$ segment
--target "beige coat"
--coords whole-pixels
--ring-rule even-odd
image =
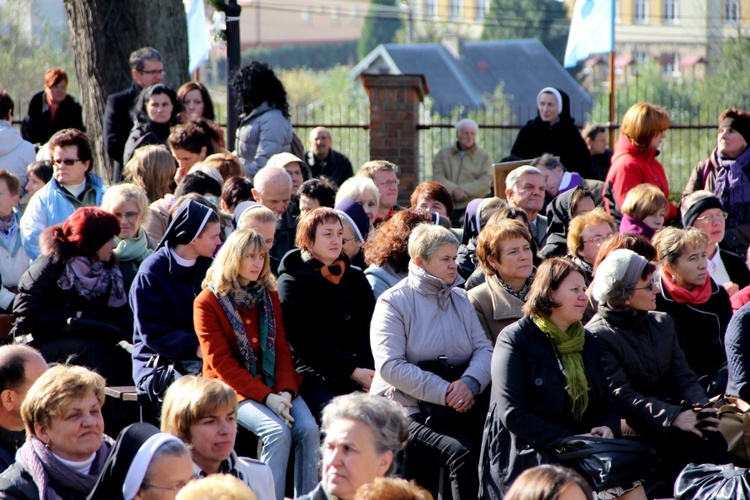
[[[494,344],[499,334],[504,328],[520,319],[523,315],[522,309],[524,302],[506,291],[494,276],[487,276],[486,281],[468,292],[469,299],[475,308],[481,324],[487,336]]]
[[[468,190],[468,198],[460,202],[453,201],[456,209],[464,208],[473,199],[483,197],[489,193],[492,185],[492,159],[487,151],[475,145],[462,156],[457,146],[455,144],[442,148],[435,157],[433,171],[433,180],[444,185],[451,194],[458,186]]]

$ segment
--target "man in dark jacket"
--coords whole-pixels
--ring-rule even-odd
[[[28,390],[36,380],[47,368],[47,363],[37,350],[25,345],[8,345],[0,347],[0,396],[2,400],[0,407],[0,469],[5,471],[15,460],[16,450],[25,442],[24,426],[20,413],[20,407],[23,402]]]
[[[133,122],[130,112],[134,102],[142,89],[163,81],[164,72],[161,54],[155,49],[151,47],[144,47],[131,53],[129,60],[133,82],[130,88],[109,96],[106,104],[104,122],[104,136],[107,152],[114,166],[113,173],[113,182],[119,182],[121,178],[122,167],[121,162],[128,137],[133,126]]]
[[[314,178],[325,176],[331,179],[339,186],[347,179],[353,175],[353,169],[350,160],[342,154],[332,149],[332,134],[324,127],[316,127],[311,132],[309,137],[310,151],[306,153],[306,160],[310,168]]]

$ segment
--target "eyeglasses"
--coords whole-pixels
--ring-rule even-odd
[[[140,215],[139,212],[128,212],[124,213],[117,213],[113,214],[119,219],[123,218],[131,222],[136,221],[139,215]]]
[[[394,180],[384,181],[377,183],[378,188],[379,187],[384,187],[386,186],[391,187],[395,187],[399,186],[400,182],[397,178]]]
[[[180,482],[174,486],[171,487],[161,486],[145,482],[141,484],[142,487],[159,489],[161,490],[170,491],[174,493],[177,493],[186,486],[187,482]]]
[[[599,245],[606,240],[612,236],[612,232],[608,234],[603,236],[596,236],[590,239],[581,241],[585,244],[590,242],[593,243],[598,246]]]
[[[652,281],[652,282],[645,286],[641,287],[635,287],[634,290],[643,290],[654,291],[654,289],[658,289],[658,284],[657,284]]]
[[[353,238],[343,238],[342,240],[342,244],[346,244],[352,241],[357,241],[357,238],[355,237],[351,237]]]
[[[163,70],[138,70],[140,74],[151,75],[166,75],[166,71],[162,69]]]
[[[81,161],[80,159],[66,158],[64,159],[55,159],[54,158],[53,163],[58,166],[64,164],[67,166],[73,166],[76,162]]]
[[[694,220],[706,223],[721,222],[726,220],[728,217],[728,212],[722,212],[717,214],[711,215],[705,215],[697,218]]]

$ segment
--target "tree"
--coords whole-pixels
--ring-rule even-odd
[[[552,54],[558,61],[562,63],[564,56],[570,24],[564,3],[551,0],[492,0],[490,11],[486,18],[481,40],[496,40],[534,38],[538,39]]]
[[[358,47],[358,57],[362,59],[380,44],[391,43],[394,39],[398,31],[402,26],[402,20],[398,5],[397,0],[373,0],[370,5],[368,13],[365,19],[361,36]]]
[[[109,95],[128,87],[132,82],[128,60],[131,52],[141,47],[152,46],[162,53],[166,74],[165,81],[175,87],[188,80],[188,59],[187,26],[183,0],[128,0],[64,0],[72,35],[71,41],[75,58],[75,67],[80,89],[80,99],[84,112],[84,120],[89,137],[94,141],[94,167],[106,178],[110,177],[111,168],[103,140],[103,119],[106,100]]]

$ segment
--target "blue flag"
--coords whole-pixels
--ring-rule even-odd
[[[590,55],[610,52],[614,50],[614,0],[576,0],[569,35],[564,62],[564,67],[573,67],[581,60],[587,59]]]
[[[186,12],[188,33],[189,67],[189,72],[193,73],[204,63],[208,60],[209,54],[209,35],[206,23],[205,9],[203,0],[183,0]]]

